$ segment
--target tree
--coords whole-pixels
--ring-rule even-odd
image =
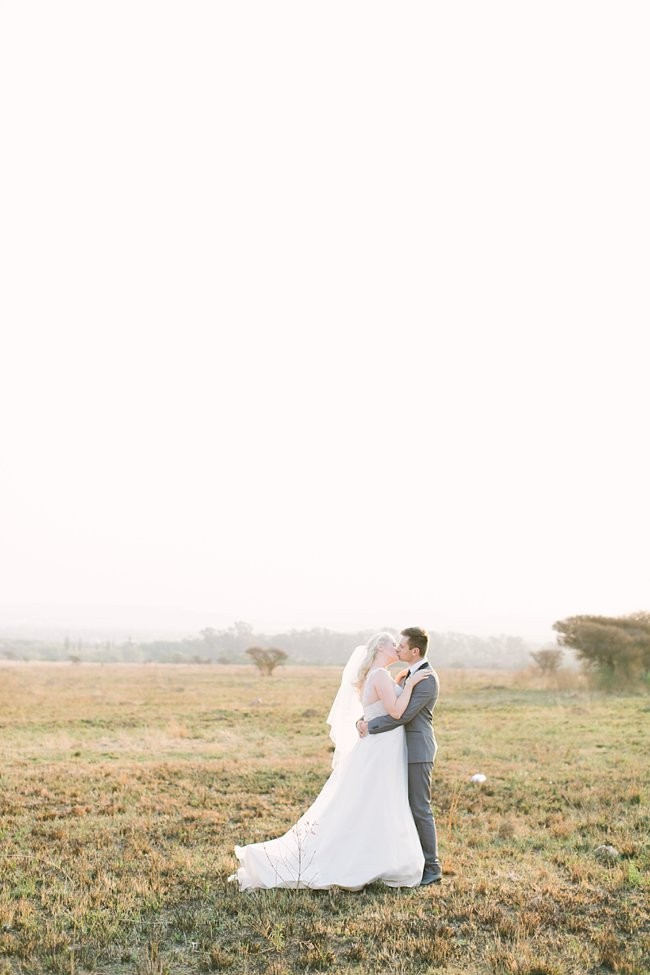
[[[588,669],[592,670],[604,684],[622,686],[650,680],[650,613],[640,612],[626,616],[610,617],[580,615],[556,622],[553,627],[558,633],[558,644],[576,650],[578,657]]]
[[[251,624],[245,621],[236,621],[234,624],[234,631],[238,638],[250,637],[253,632],[253,628]]]
[[[543,674],[554,674],[559,668],[564,652],[560,649],[553,649],[549,648],[531,652],[531,656]]]
[[[219,648],[219,634],[213,627],[208,627],[200,631],[203,645],[209,656],[215,656]]]
[[[245,652],[250,656],[260,672],[265,675],[271,675],[276,667],[286,659],[288,655],[282,649],[272,648],[250,647]]]

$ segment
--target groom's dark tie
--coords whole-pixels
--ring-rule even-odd
[[[423,664],[417,668],[413,671],[409,670],[406,675],[404,679],[402,686],[406,686],[405,685],[413,674],[418,672],[418,671],[423,669],[425,665]]]

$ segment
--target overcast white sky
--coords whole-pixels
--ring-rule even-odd
[[[650,12],[646,3],[469,3],[113,2],[5,2],[0,5],[1,264],[0,626],[57,619],[197,628],[243,618],[260,627],[414,625],[545,638],[554,620],[577,612],[622,613],[649,608],[648,358]]]

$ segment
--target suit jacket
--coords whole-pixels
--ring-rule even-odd
[[[388,715],[372,718],[368,723],[369,734],[374,734],[392,730],[400,726],[405,727],[409,763],[433,763],[437,749],[437,745],[432,724],[433,712],[439,691],[439,679],[427,661],[419,670],[426,668],[431,670],[432,676],[427,680],[422,681],[414,687],[409,704],[400,718],[395,719]]]

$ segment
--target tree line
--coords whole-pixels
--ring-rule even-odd
[[[341,665],[346,661],[354,647],[367,641],[376,629],[341,632],[326,628],[294,629],[271,634],[256,631],[252,625],[244,621],[238,621],[226,629],[204,628],[198,635],[182,639],[163,639],[148,641],[92,641],[70,637],[57,641],[34,641],[0,637],[0,658],[23,660],[63,660],[83,662],[141,662],[227,664],[251,664],[251,657],[246,653],[251,647],[264,649],[279,648],[286,654],[288,663],[300,665]],[[440,667],[505,668],[524,667],[530,663],[529,654],[533,646],[518,636],[502,635],[485,638],[470,634],[430,631],[430,658]],[[387,626],[382,628],[398,634],[399,628]]]
[[[240,620],[227,629],[205,628],[196,636],[179,640],[127,641],[93,641],[66,638],[59,641],[39,641],[0,637],[0,659],[85,662],[134,662],[232,664],[249,664],[270,659],[298,665],[342,665],[354,647],[367,641],[374,631],[369,629],[350,632],[333,631],[326,628],[294,629],[272,635],[256,632],[251,624]],[[572,616],[554,623],[558,648],[534,647],[518,636],[502,635],[485,638],[470,634],[430,631],[430,658],[437,667],[498,668],[524,668],[533,661],[544,673],[553,674],[563,661],[565,648],[573,651],[574,657],[600,686],[616,689],[642,685],[650,687],[650,613],[639,612],[617,617],[588,615]],[[388,626],[382,628],[397,633],[397,628]]]

